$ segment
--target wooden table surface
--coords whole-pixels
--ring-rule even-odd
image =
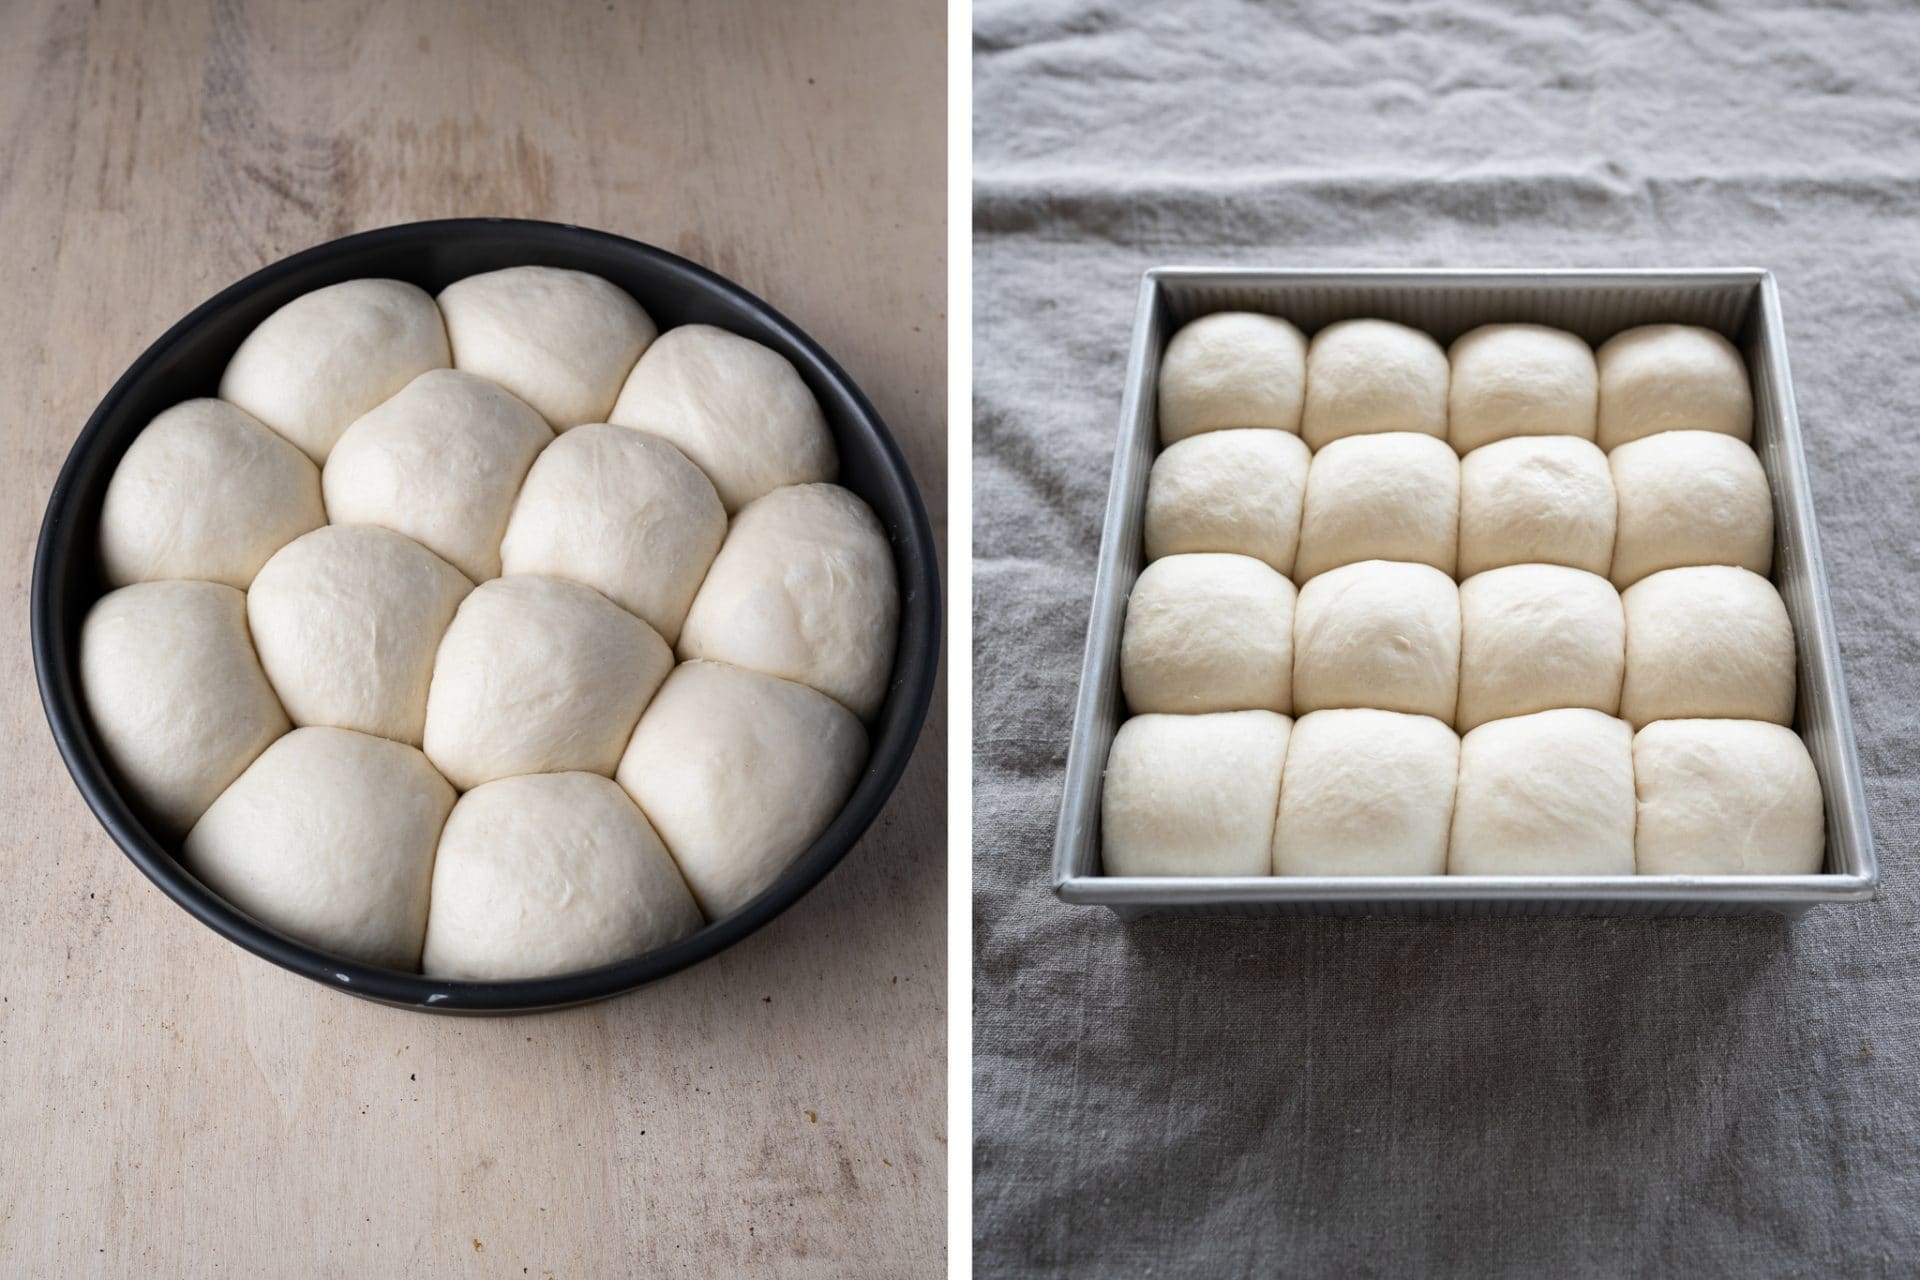
[[[230,281],[292,251],[353,231],[417,218],[483,214],[557,218],[625,233],[703,261],[768,299],[820,339],[870,394],[904,446],[938,531],[945,524],[945,17],[943,4],[292,3],[5,0],[0,12],[0,487],[11,623],[0,662],[6,832],[0,901],[0,1275],[689,1275],[918,1276],[945,1271],[945,723],[937,708],[903,783],[870,835],[818,890],[735,950],[642,992],[581,1010],[516,1019],[452,1020],[384,1009],[331,993],[240,952],[179,911],[126,861],[91,817],[54,751],[33,686],[26,605],[33,543],[46,494],[80,425],[120,371],[170,323]]]

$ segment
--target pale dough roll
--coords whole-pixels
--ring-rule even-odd
[[[1331,570],[1307,582],[1299,591],[1294,620],[1292,703],[1299,715],[1330,708],[1375,708],[1429,716],[1448,724],[1455,718],[1461,631],[1458,587],[1448,576],[1430,566],[1370,560]]]
[[[1121,639],[1120,670],[1123,691],[1131,712],[1191,713],[1262,709],[1285,713],[1291,709],[1292,632],[1295,590],[1290,582],[1261,561],[1244,556],[1204,553],[1169,557],[1151,562],[1141,573],[1129,598]]]
[[[1738,439],[1717,432],[1670,431],[1621,445],[1608,456],[1618,504],[1618,525],[1611,574],[1614,585],[1624,589],[1647,575],[1668,568],[1715,564],[1739,566],[1765,576],[1772,566],[1773,514],[1768,480],[1755,452]]]
[[[1158,428],[1164,446],[1194,435],[1224,428],[1264,427],[1299,433],[1306,377],[1306,342],[1300,331],[1288,321],[1272,316],[1242,312],[1222,312],[1195,319],[1172,336],[1161,360],[1158,382]]]
[[[1752,391],[1742,356],[1725,337],[1710,329],[1676,324],[1653,324],[1626,330],[1603,343],[1597,354],[1599,388],[1598,444],[1607,450],[1656,433],[1678,430],[1710,430],[1749,443],[1752,435]]]
[[[1333,441],[1314,454],[1308,476],[1294,577],[1301,583],[1340,565],[1375,559],[1427,564],[1450,576],[1455,570],[1458,546],[1461,462],[1445,441],[1427,435],[1399,432],[1353,436]]]
[[[431,908],[427,918],[422,968],[431,977],[493,981],[554,976],[613,963],[667,945],[698,930],[704,921],[664,845],[631,799],[613,781],[596,774],[570,772],[514,777],[487,783],[460,797],[441,834],[433,866]]]
[[[1824,819],[1821,784],[1804,743],[1790,728],[1751,720],[1661,720],[1643,727],[1634,738],[1633,751],[1638,802],[1637,853],[1640,874],[1726,875],[1733,874],[1799,875],[1820,873],[1824,859]]]
[[[489,381],[464,372],[445,370],[422,375],[393,398],[355,422],[342,436],[322,473],[327,512],[334,523],[373,523],[414,538],[478,583],[501,574],[499,549],[516,494],[535,457],[554,439],[544,420],[528,406]]]
[[[1456,875],[1634,875],[1635,799],[1631,728],[1622,721],[1589,709],[1560,709],[1486,723],[1463,736],[1447,871]]]
[[[715,663],[695,661],[676,667],[643,717],[619,765],[617,780],[639,805],[669,849],[706,917],[714,921],[739,909],[767,887],[827,829],[847,798],[866,763],[868,743],[860,722],[838,702],[805,686]]]
[[[859,497],[835,485],[813,484],[777,489],[739,511],[688,613],[677,651],[681,659],[710,659],[805,684],[836,699],[866,721],[878,713],[891,677],[899,614],[895,569],[885,530]]]
[[[1177,442],[1160,453],[1150,473],[1144,516],[1144,543],[1148,560],[1184,553],[1221,552],[1255,556],[1283,575],[1293,574],[1299,538],[1303,499],[1309,468],[1309,451],[1298,436],[1272,429],[1229,429],[1209,432]]]
[[[417,286],[394,280],[359,279],[317,289],[286,303],[251,332],[228,362],[219,387],[219,397],[237,405],[300,448],[316,464],[324,464],[336,440],[349,425],[428,370],[448,367],[451,359],[445,327],[433,299]]]
[[[1102,795],[1103,872],[1110,876],[1263,876],[1271,873],[1271,848],[1277,803],[1291,726],[1287,716],[1260,710],[1195,715],[1140,715],[1121,724],[1109,753]]]
[[[1308,445],[1317,451],[1335,439],[1363,434],[1413,432],[1446,440],[1450,370],[1447,354],[1433,338],[1418,330],[1379,318],[1336,322],[1317,332],[1308,348],[1301,434]]]
[[[1531,437],[1500,441],[1474,451],[1462,460],[1458,572],[1462,578],[1505,565],[1528,563],[1560,564],[1605,576],[1611,567],[1617,522],[1616,499],[1606,457],[1591,442],[1563,437]]]
[[[182,859],[186,868],[229,903],[274,928],[322,950],[368,964],[412,971],[419,967],[436,843],[456,795],[417,749],[384,739],[332,727],[298,728],[272,745],[214,802],[186,838]]]
[[[1273,870],[1279,875],[1437,875],[1445,873],[1460,742],[1452,730],[1433,718],[1369,709],[1315,711],[1294,723],[1282,778],[1273,848]]]
[[[1620,714],[1637,728],[1656,720],[1686,718],[1750,719],[1786,725],[1792,721],[1796,689],[1795,644],[1792,627],[1779,593],[1766,579],[1738,567],[1709,566],[1671,569],[1648,576],[1622,593],[1626,622],[1626,662]]]
[[[1449,439],[1462,456],[1486,444],[1511,437],[1565,435],[1593,442],[1596,432],[1598,381],[1594,355],[1587,343],[1575,335],[1543,326],[1528,324],[1489,324],[1473,330],[1456,340],[1450,349]]]
[[[248,618],[262,666],[294,724],[343,727],[417,746],[421,745],[428,690],[438,646],[458,606],[473,586],[463,574],[411,539],[373,525],[333,525],[320,528],[288,544],[263,567],[247,597]]]
[[[109,764],[159,838],[169,842],[185,833],[213,801],[290,724],[260,666],[248,634],[244,594],[226,585],[193,580],[134,584],[108,593],[92,606],[80,630],[79,673],[90,716]]]
[[[1555,565],[1526,564],[1504,567],[1471,577],[1459,586],[1462,627],[1460,690],[1455,725],[1463,733],[1487,721],[1564,707],[1586,707],[1611,715],[1618,713],[1625,660],[1625,618],[1619,595],[1605,579],[1583,571]]]
[[[224,400],[197,398],[162,412],[136,437],[116,467],[105,496],[99,524],[100,559],[108,586],[175,578],[208,580],[245,590],[266,560],[285,543],[326,522],[318,470],[295,446]]]

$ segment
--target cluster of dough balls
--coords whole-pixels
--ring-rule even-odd
[[[1806,747],[1793,731],[1796,651],[1786,608],[1770,580],[1773,534],[1770,486],[1753,448],[1751,387],[1740,353],[1715,331],[1666,323],[1625,330],[1594,350],[1579,336],[1534,324],[1486,324],[1444,348],[1424,332],[1377,318],[1335,322],[1311,338],[1274,316],[1221,312],[1190,322],[1171,338],[1157,376],[1160,452],[1150,474],[1144,516],[1145,565],[1130,594],[1119,654],[1128,712],[1111,749],[1103,793],[1104,866],[1111,875],[1778,874],[1818,872],[1824,860],[1823,796]]]
[[[793,365],[769,348],[710,325],[659,329],[633,297],[593,274],[533,265],[469,276],[434,296],[398,280],[357,279],[300,296],[263,321],[233,354],[214,397],[164,411],[129,446],[107,488],[98,536],[106,592],[83,622],[80,659],[84,696],[111,765],[145,819],[208,887],[265,923],[343,957],[450,978],[507,979],[583,970],[671,943],[750,901],[829,825],[867,763],[867,731],[891,680],[899,601],[888,537],[872,511],[835,481],[838,455],[823,412]]]

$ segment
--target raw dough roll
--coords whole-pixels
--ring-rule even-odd
[[[1293,706],[1300,715],[1328,708],[1374,708],[1430,716],[1450,725],[1454,717],[1459,673],[1461,626],[1458,588],[1448,576],[1430,566],[1369,560],[1331,570],[1307,582],[1300,590],[1294,618]]]
[[[1445,441],[1426,435],[1400,432],[1354,436],[1332,442],[1314,454],[1307,483],[1295,571],[1296,581],[1304,582],[1331,568],[1372,559],[1428,564],[1452,576],[1458,549],[1461,463]]]
[[[756,342],[710,325],[683,325],[667,331],[643,356],[621,388],[609,421],[651,432],[673,444],[708,475],[729,515],[776,488],[837,478],[837,452],[823,411],[799,373],[783,355]]]
[[[1161,361],[1158,383],[1158,428],[1164,446],[1194,435],[1223,428],[1264,427],[1299,433],[1306,377],[1306,342],[1301,332],[1286,319],[1246,312],[1220,312],[1191,321],[1171,337]]]
[[[1315,711],[1294,723],[1281,782],[1272,869],[1279,875],[1437,875],[1445,873],[1460,741],[1450,728],[1433,718],[1370,709]]]
[[[1317,332],[1308,348],[1301,434],[1314,451],[1337,439],[1361,434],[1415,432],[1446,440],[1450,371],[1447,353],[1425,332],[1376,318],[1336,322]]]
[[[104,499],[99,528],[101,562],[108,586],[175,578],[208,580],[245,590],[262,565],[283,545],[326,521],[317,468],[297,448],[241,410],[222,400],[197,398],[162,412],[136,437],[116,467]]]
[[[1466,580],[1459,586],[1462,627],[1460,690],[1455,725],[1462,734],[1487,721],[1558,708],[1587,707],[1611,716],[1618,713],[1625,660],[1625,618],[1619,595],[1607,581],[1584,571],[1554,565],[1526,564],[1495,569]]]
[[[1767,580],[1740,567],[1706,566],[1665,570],[1643,579],[1622,593],[1626,622],[1626,662],[1620,714],[1638,728],[1658,719],[1725,718],[1791,724],[1795,698],[1795,645],[1791,624],[1778,592]]]
[[[1123,692],[1131,712],[1193,713],[1261,709],[1285,713],[1291,709],[1292,630],[1296,591],[1290,582],[1261,561],[1246,556],[1204,553],[1166,557],[1148,564],[1139,577],[1129,598],[1121,640],[1120,669]]]
[[[385,739],[329,727],[299,728],[271,745],[211,806],[185,839],[184,866],[232,905],[280,931],[323,950],[364,963],[414,971],[419,967],[436,843],[455,798],[454,791],[417,749]]]
[[[629,797],[613,781],[596,774],[571,772],[514,777],[487,783],[461,796],[440,835],[421,967],[429,976],[496,981],[557,975],[612,963],[667,945],[698,930],[704,922],[685,883],[655,831]]]
[[[830,695],[866,721],[878,712],[891,678],[899,612],[895,569],[884,527],[857,496],[832,484],[810,484],[775,490],[739,511],[687,615],[677,654],[683,659],[710,659],[800,683]]]
[[[416,539],[478,583],[500,575],[499,549],[516,494],[535,457],[554,439],[545,422],[531,408],[484,378],[448,369],[423,375],[390,400],[354,423],[341,437],[321,476],[326,504],[332,522],[377,524]]]
[[[1104,873],[1110,876],[1263,876],[1271,873],[1274,822],[1291,721],[1274,712],[1254,710],[1200,715],[1141,715],[1125,721],[1119,728],[1109,754],[1103,789],[1102,832]]]
[[[1168,446],[1156,459],[1149,478],[1144,518],[1145,551],[1149,560],[1182,553],[1221,552],[1255,556],[1283,575],[1293,574],[1309,465],[1309,450],[1296,435],[1268,429],[1229,429],[1205,433]]]
[[[1729,874],[1795,875],[1820,873],[1824,859],[1823,801],[1819,780],[1804,743],[1790,728],[1749,720],[1661,720],[1643,727],[1634,738],[1633,753],[1638,802],[1637,855],[1640,874],[1724,875]]]
[[[1616,500],[1606,457],[1591,442],[1563,437],[1528,437],[1496,442],[1472,453],[1462,460],[1458,573],[1462,578],[1505,565],[1524,563],[1560,564],[1605,576],[1611,567],[1616,529]]]
[[[213,801],[270,743],[288,731],[290,725],[261,668],[248,635],[244,595],[229,586],[195,580],[134,584],[107,594],[92,606],[81,628],[79,672],[88,709],[106,756],[133,803],[163,842],[171,842],[187,831]]]
[[[1583,339],[1563,331],[1533,324],[1489,324],[1473,330],[1456,340],[1450,350],[1449,439],[1462,456],[1485,444],[1511,437],[1566,435],[1592,442],[1595,438],[1598,380],[1594,353]]]
[[[671,645],[676,639],[694,597],[727,533],[727,516],[711,483],[698,468],[669,443],[646,433],[608,424],[590,424],[570,430],[549,444],[534,462],[515,501],[500,550],[502,573],[560,576],[595,588],[654,627]]]
[[[1599,389],[1598,444],[1607,450],[1656,433],[1677,430],[1700,430],[1725,434],[1746,443],[1752,435],[1752,394],[1747,370],[1738,351],[1721,334],[1705,328],[1673,324],[1653,324],[1626,330],[1603,343],[1597,354]]]
[[[558,432],[580,424],[605,422],[625,378],[659,331],[653,321],[633,298],[606,280],[588,273],[543,266],[520,266],[465,277],[444,289],[437,300],[445,319],[454,367],[496,382],[538,412]]]
[[[1731,436],[1707,431],[1671,431],[1633,441],[1614,450],[1608,457],[1618,504],[1618,525],[1611,574],[1614,585],[1624,589],[1648,574],[1669,568],[1714,564],[1739,566],[1765,576],[1772,565],[1773,515],[1767,476],[1752,448]]]
[[[639,805],[669,849],[706,917],[714,921],[740,908],[768,886],[831,825],[865,766],[869,745],[859,721],[838,702],[805,686],[711,662],[688,662],[675,669],[643,717],[619,765],[617,781]]]
[[[1457,875],[1634,875],[1635,799],[1631,730],[1625,722],[1589,709],[1559,709],[1485,723],[1462,738],[1459,774],[1451,832],[1448,871]]]
[[[315,464],[324,464],[336,440],[349,425],[428,370],[448,367],[451,355],[441,315],[432,298],[416,286],[395,280],[358,279],[322,288],[293,299],[267,318],[243,341],[225,368],[218,396],[237,405],[300,448]]]
[[[411,539],[372,525],[333,525],[317,529],[284,547],[261,571],[247,597],[247,615],[263,668],[294,724],[337,726],[417,746],[421,745],[428,691],[437,650],[455,611],[473,586],[460,572]]]
[[[497,778],[526,773],[585,771],[611,775],[641,713],[673,665],[671,650],[651,627],[589,588],[552,578],[520,574],[483,583],[465,598],[442,640],[430,684],[423,738],[426,755],[462,791]]]

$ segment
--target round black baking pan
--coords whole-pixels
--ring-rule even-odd
[[[508,1013],[557,1008],[609,997],[684,969],[733,945],[795,902],[837,865],[881,810],[910,757],[932,697],[940,644],[938,572],[932,534],[916,486],[890,433],[858,386],[808,335],[760,299],[720,276],[673,254],[626,238],[570,225],[506,219],[455,219],[387,227],[326,243],[265,267],[199,306],[152,344],[116,382],[82,429],[49,497],[35,558],[31,598],[32,643],[40,693],[57,746],[88,805],[130,860],[181,907],[228,940],[277,965],[343,992],[396,1006],[447,1013]],[[612,965],[548,978],[495,982],[446,981],[335,957],[289,937],[231,906],[190,875],[135,814],[106,764],[85,707],[77,674],[78,633],[85,613],[105,590],[98,566],[96,531],[106,485],[131,441],[160,411],[189,398],[214,395],[227,360],[250,331],[281,305],[316,288],[360,277],[406,280],[434,293],[461,277],[515,265],[546,265],[595,273],[628,290],[663,328],[689,323],[713,324],[766,344],[792,361],[822,405],[840,454],[840,483],[867,501],[889,533],[899,578],[901,630],[888,696],[869,730],[871,753],[863,774],[838,816],[778,880],[740,910],[669,946]]]

